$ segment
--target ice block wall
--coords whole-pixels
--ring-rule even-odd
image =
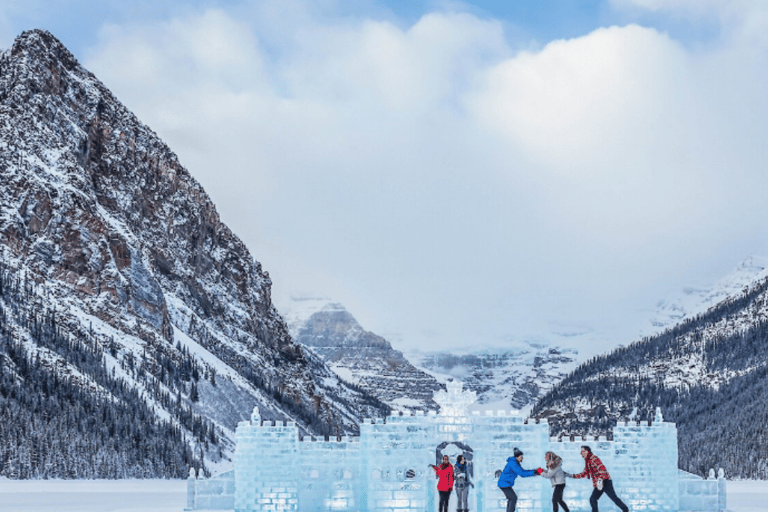
[[[470,510],[501,511],[506,509],[506,498],[497,485],[498,477],[497,473],[504,469],[508,458],[512,457],[514,448],[518,447],[525,454],[522,465],[526,470],[544,466],[544,454],[549,448],[548,423],[525,423],[516,411],[485,411],[482,415],[476,414],[471,416],[474,427],[473,444],[476,448],[475,463],[475,495],[478,505]],[[517,510],[523,512],[530,511],[551,510],[551,492],[548,480],[536,476],[525,478],[516,478],[514,489],[518,497]]]
[[[361,443],[362,463],[360,485],[366,490],[361,505],[361,510],[373,511],[377,510],[424,511],[430,498],[428,483],[434,480],[434,471],[426,465],[435,462],[434,447],[431,443],[433,426],[426,422],[424,416],[398,416],[389,416],[386,422],[365,420],[361,426]]]
[[[609,441],[604,437],[590,440],[579,438],[574,441],[551,439],[548,448],[562,457],[564,471],[574,474],[583,472],[585,463],[580,454],[581,446],[586,444],[601,459],[610,475],[617,495],[634,512],[675,512],[679,510],[678,472],[677,465],[677,432],[675,424],[664,422],[659,411],[651,426],[647,423],[627,422],[614,427],[613,440]],[[589,499],[593,490],[591,478],[577,479],[568,478],[563,499],[572,510],[591,510]],[[600,509],[619,510],[604,494],[599,501]]]
[[[613,446],[606,451],[613,453],[609,471],[615,472],[614,483],[620,484],[628,497],[631,509],[637,511],[679,511],[678,488],[678,466],[677,430],[674,424],[663,421],[661,411],[657,408],[655,420],[649,425],[635,422],[628,422],[616,426],[613,431]]]
[[[359,482],[361,475],[360,443],[358,437],[332,437],[327,440],[305,436],[299,444],[299,467],[298,496],[300,504],[313,504],[314,510],[335,511],[360,510],[361,495]]]
[[[284,423],[262,422],[257,409],[255,407],[250,421],[239,423],[236,432],[235,471],[235,510],[244,512],[261,511],[299,511],[298,477],[301,465],[299,450],[298,428],[291,422]]]
[[[470,465],[469,511],[500,512],[505,510],[507,500],[497,486],[498,475],[517,446],[525,453],[523,468],[543,467],[545,451],[553,451],[563,458],[565,471],[578,474],[585,466],[579,447],[588,444],[607,467],[618,495],[635,512],[672,512],[680,509],[677,461],[677,433],[675,425],[664,421],[659,411],[653,424],[624,423],[616,427],[612,439],[550,440],[548,423],[525,422],[516,412],[500,411],[468,412],[468,407],[475,399],[474,392],[462,391],[460,383],[453,382],[434,396],[441,409],[439,413],[408,415],[395,414],[384,419],[366,420],[360,425],[360,436],[324,439],[299,438],[298,428],[292,423],[263,422],[255,409],[249,422],[241,422],[238,427],[235,460],[235,511],[423,512],[437,510],[436,478],[430,464],[438,464],[444,454],[454,463],[458,454],[464,454]],[[517,479],[514,488],[518,496],[517,511],[526,512],[551,511],[552,488],[548,480],[536,476]],[[591,479],[567,479],[565,500],[572,510],[590,510],[589,499],[593,489]],[[606,495],[600,499],[600,510],[618,510]],[[450,501],[451,510],[456,508],[455,492]]]

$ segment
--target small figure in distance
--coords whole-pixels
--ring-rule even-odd
[[[453,467],[449,460],[448,456],[444,454],[441,464],[438,466],[431,464],[430,465],[434,470],[438,479],[437,488],[440,496],[439,507],[439,512],[448,512],[448,507],[450,496],[454,483],[454,474]]]
[[[530,477],[536,475],[540,475],[543,471],[542,467],[535,470],[529,470],[523,469],[521,465],[524,455],[522,451],[515,447],[513,451],[514,456],[507,459],[507,463],[498,480],[498,486],[507,498],[507,503],[506,512],[514,512],[516,508],[517,496],[512,488],[517,477]]]
[[[605,467],[599,458],[592,453],[591,447],[585,445],[581,447],[581,454],[585,461],[585,468],[581,473],[572,475],[566,473],[566,476],[577,479],[586,477],[588,476],[592,478],[594,488],[590,500],[592,512],[598,512],[598,501],[604,492],[623,512],[628,512],[629,508],[618,497],[615,492],[611,478]]]
[[[463,454],[459,454],[454,468],[455,486],[457,493],[457,512],[469,512],[467,499],[470,486],[474,487],[474,485],[470,479],[469,468],[466,459]]]
[[[560,504],[565,512],[570,512],[568,507],[563,499],[566,478],[566,474],[562,468],[562,458],[553,452],[549,451],[545,453],[546,470],[540,476],[551,480],[551,484],[554,489],[552,498],[553,512],[558,512]]]

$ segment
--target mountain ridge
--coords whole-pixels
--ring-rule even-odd
[[[401,353],[412,365],[442,382],[452,378],[461,380],[467,388],[476,392],[478,397],[477,407],[514,408],[527,413],[542,396],[571,372],[590,359],[576,349],[549,343],[539,340],[530,342],[520,341],[505,346],[487,347],[466,347],[460,351],[412,350]],[[720,302],[738,296],[757,281],[768,276],[768,258],[754,255],[748,257],[717,281],[707,286],[689,287],[658,302],[650,312],[648,322],[642,332],[650,333],[644,337],[657,335],[659,330],[674,328],[678,323],[705,313]],[[298,296],[280,307],[296,340],[304,341],[297,335],[311,316],[325,310],[343,311],[351,317],[344,307],[325,296],[316,294],[312,296]],[[343,330],[336,333],[322,332],[323,341],[313,340],[307,344],[325,359],[336,373],[348,380],[357,381],[348,370],[350,363],[334,364],[332,359],[337,358],[348,332]],[[577,333],[588,342],[590,329]],[[336,356],[320,353],[335,346]],[[608,351],[622,349],[623,344]],[[323,349],[317,346],[321,344],[329,344]],[[362,330],[355,320],[355,329]],[[365,388],[376,389],[376,385]]]
[[[291,334],[298,343],[302,343],[324,360],[339,377],[361,388],[386,403],[395,410],[406,412],[438,410],[432,394],[441,387],[440,383],[432,376],[414,366],[384,338],[362,328],[355,318],[341,304],[324,297],[303,297],[291,300],[293,307],[287,306],[284,312]]]
[[[723,467],[728,475],[743,478],[768,478],[768,466],[764,463],[768,438],[762,427],[768,416],[768,298],[768,278],[762,278],[736,296],[730,296],[716,305],[662,332],[583,363],[538,401],[530,414],[534,419],[548,418],[551,436],[606,434],[618,420],[649,421],[656,407],[660,407],[665,418],[677,424],[679,435],[679,464],[682,469],[702,475],[711,467]],[[701,451],[701,445],[711,446],[713,450]]]
[[[320,435],[355,433],[362,418],[384,416],[389,409],[383,403],[338,379],[317,356],[293,341],[271,298],[271,278],[238,237],[222,222],[211,199],[169,148],[133,114],[48,31],[34,30],[21,33],[10,50],[0,53],[0,175],[1,180],[0,227],[3,270],[21,285],[12,288],[29,300],[6,294],[1,305],[11,352],[19,341],[28,355],[49,373],[78,375],[86,387],[97,385],[89,375],[102,375],[101,370],[79,371],[79,361],[60,356],[73,339],[88,335],[88,350],[102,352],[100,363],[114,373],[113,386],[137,389],[131,400],[139,400],[180,430],[180,453],[189,446],[197,456],[195,465],[226,466],[233,450],[234,427],[257,405],[266,419],[295,421],[305,432]],[[217,446],[192,432],[199,421],[216,431]],[[49,312],[57,328],[43,332],[32,328],[41,322],[39,312]],[[20,374],[13,361],[25,365],[26,358],[5,358],[7,375]],[[48,389],[51,398],[63,399],[56,387]],[[30,436],[20,449],[38,441]],[[174,466],[175,477],[187,472]],[[6,413],[18,412],[11,403]]]

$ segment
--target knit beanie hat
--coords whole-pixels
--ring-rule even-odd
[[[517,458],[522,455],[523,455],[523,452],[516,447],[515,447],[513,451],[513,454],[515,458]]]

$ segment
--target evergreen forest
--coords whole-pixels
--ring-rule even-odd
[[[138,359],[130,356],[117,359],[116,343],[101,339],[77,325],[63,321],[61,315],[43,305],[35,285],[22,278],[7,265],[0,265],[0,449],[0,476],[17,479],[38,478],[183,478],[192,466],[206,473],[201,454],[220,450],[217,429],[211,422],[191,410],[200,373],[193,360],[175,347],[158,346]],[[156,409],[160,407],[168,412],[166,420]],[[126,375],[142,384],[128,383]]]

